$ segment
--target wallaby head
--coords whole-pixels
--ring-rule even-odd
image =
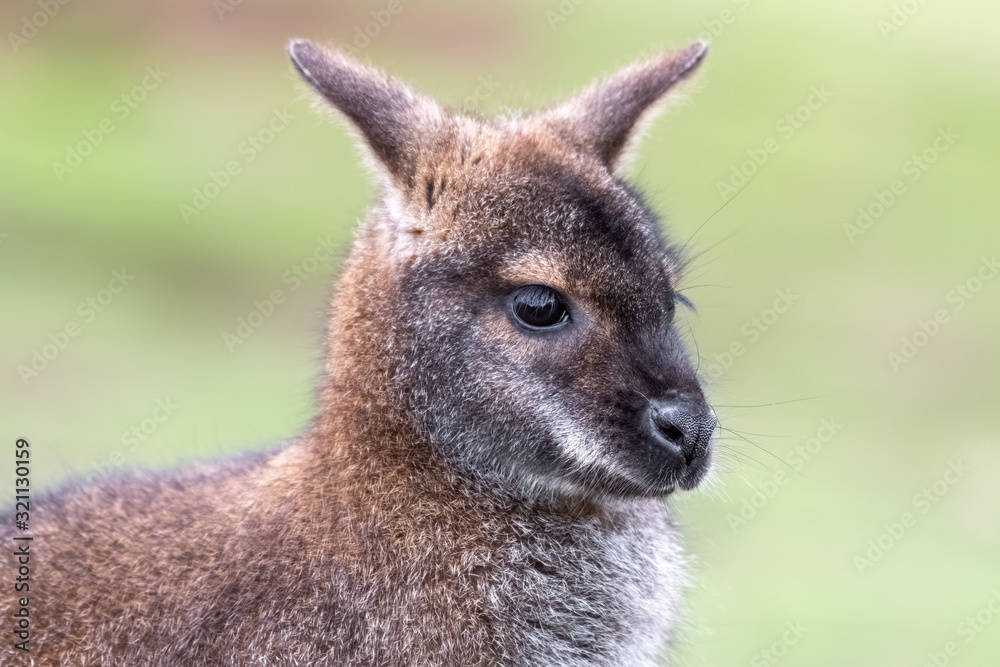
[[[288,51],[304,79],[351,123],[382,184],[379,201],[357,241],[335,305],[330,374],[354,367],[368,384],[378,384],[434,455],[466,474],[523,492],[561,496],[606,497],[659,496],[696,485],[707,470],[715,418],[706,402],[674,318],[681,261],[654,214],[622,179],[630,147],[666,94],[695,70],[708,48],[700,43],[629,66],[562,104],[532,115],[485,119],[445,108],[376,70],[305,41],[292,41]],[[372,348],[369,339],[376,339],[384,373],[375,381]],[[348,357],[366,355],[353,366]]]

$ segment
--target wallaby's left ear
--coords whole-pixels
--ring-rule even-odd
[[[626,156],[631,143],[642,133],[642,126],[653,117],[668,91],[695,71],[707,53],[709,43],[701,41],[681,50],[670,51],[656,57],[635,63],[590,86],[572,99],[541,114],[540,119],[582,150],[594,153],[613,172],[620,173],[626,165]]]

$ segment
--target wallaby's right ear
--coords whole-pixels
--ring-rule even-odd
[[[288,51],[294,65],[302,77],[334,107],[350,121],[379,164],[399,187],[412,187],[416,162],[421,139],[442,115],[436,103],[374,68],[365,65],[339,52],[324,49],[306,40],[294,40],[289,44]]]

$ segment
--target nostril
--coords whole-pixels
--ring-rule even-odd
[[[671,410],[653,409],[650,412],[650,419],[654,432],[664,444],[671,448],[678,454],[682,455],[687,459],[688,457],[685,432],[670,417]]]
[[[661,420],[655,420],[657,430],[669,441],[678,445],[683,445],[684,433],[672,423]]]

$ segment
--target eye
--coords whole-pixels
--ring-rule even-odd
[[[514,319],[520,324],[529,329],[542,329],[556,327],[569,321],[569,313],[563,300],[557,292],[549,287],[538,285],[530,285],[521,288],[515,293],[512,300],[511,309]]]

